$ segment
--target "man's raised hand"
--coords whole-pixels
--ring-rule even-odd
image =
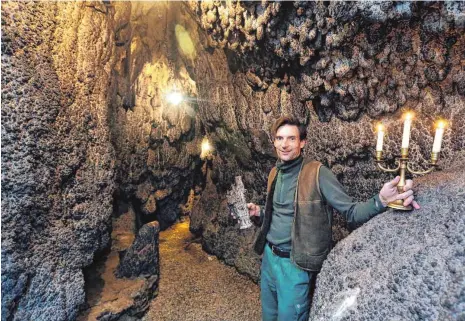
[[[397,185],[400,180],[400,176],[396,176],[393,180],[383,185],[383,186],[379,194],[380,199],[384,206],[387,206],[388,203],[398,200],[404,200],[403,203],[404,206],[412,205],[416,209],[420,209],[419,205],[414,199],[412,187],[413,187],[413,180],[406,180],[406,184],[403,189],[404,189],[404,193],[398,193],[397,189]]]

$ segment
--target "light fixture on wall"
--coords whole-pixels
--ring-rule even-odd
[[[209,141],[207,137],[204,137],[201,144],[201,156],[200,154],[201,159],[208,159],[212,157],[213,148]]]

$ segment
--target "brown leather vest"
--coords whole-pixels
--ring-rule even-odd
[[[301,269],[315,272],[319,271],[331,248],[332,240],[332,212],[320,192],[319,183],[319,171],[321,164],[320,162],[304,159],[299,173],[294,202],[294,218],[291,235],[292,245],[290,260]],[[264,217],[261,228],[254,245],[254,250],[260,255],[263,253],[266,242],[266,237],[271,225],[274,189],[276,182],[277,170],[275,166],[269,174]]]

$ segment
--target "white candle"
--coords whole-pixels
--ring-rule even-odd
[[[378,134],[377,138],[376,151],[382,151],[383,146],[384,130],[384,126],[382,124],[378,124]]]
[[[410,133],[412,121],[412,115],[411,113],[407,113],[405,116],[404,127],[403,132],[402,143],[401,148],[408,148],[409,146]]]
[[[439,153],[441,148],[442,139],[445,129],[445,124],[442,120],[437,123],[437,127],[433,144],[432,152],[435,153]]]

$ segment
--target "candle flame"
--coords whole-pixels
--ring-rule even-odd
[[[384,131],[384,125],[382,123],[378,123],[377,127],[377,131],[380,132],[380,131]]]
[[[442,129],[446,127],[447,123],[445,121],[441,120],[439,120],[438,122],[437,120],[436,127],[438,128],[442,128]]]
[[[414,114],[411,112],[406,112],[404,115],[405,119],[408,120],[409,120],[413,119]]]

